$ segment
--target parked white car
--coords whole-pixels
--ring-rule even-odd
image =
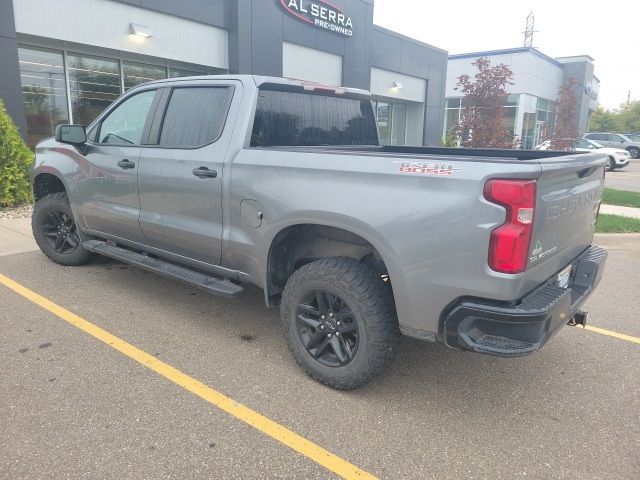
[[[591,152],[597,149],[599,152],[607,154],[608,158],[606,166],[607,170],[612,171],[618,168],[626,167],[629,163],[631,157],[629,151],[622,149],[605,147],[597,142],[583,138],[572,140],[573,143],[571,149],[572,151],[585,152]],[[548,140],[535,147],[536,150],[549,150],[551,142],[552,141]]]

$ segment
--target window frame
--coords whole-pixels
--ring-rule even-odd
[[[160,94],[161,87],[155,86],[149,88],[131,89],[124,95],[120,99],[115,101],[87,128],[87,139],[89,144],[96,146],[138,147],[145,146],[148,139],[151,126],[160,98]],[[136,95],[144,93],[153,90],[155,94],[148,112],[143,129],[142,135],[139,144],[100,143],[99,140],[103,122],[121,105],[129,99]]]
[[[175,86],[171,85],[166,85],[162,88],[163,92],[159,95],[158,104],[155,110],[154,116],[150,126],[147,142],[144,146],[146,148],[153,148],[175,150],[194,150],[206,147],[219,141],[225,131],[232,101],[235,93],[235,85],[230,83],[214,84],[188,84]],[[215,134],[212,141],[198,146],[172,146],[160,145],[160,141],[162,130],[168,109],[170,101],[174,91],[178,89],[195,89],[197,88],[204,88],[227,89],[227,96],[223,108],[220,125]]]

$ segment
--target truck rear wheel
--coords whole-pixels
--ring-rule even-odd
[[[376,375],[391,362],[397,350],[399,330],[390,283],[383,281],[377,273],[368,266],[350,258],[333,257],[312,262],[295,271],[287,283],[282,297],[281,314],[286,341],[296,360],[311,377],[330,387],[338,389],[352,389],[362,385]]]
[[[43,253],[51,260],[62,265],[75,266],[85,264],[90,260],[92,253],[84,249],[66,193],[58,192],[47,195],[35,203],[32,219],[32,228],[35,240]]]

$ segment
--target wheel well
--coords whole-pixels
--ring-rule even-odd
[[[336,257],[349,257],[367,263],[377,272],[381,275],[389,275],[386,266],[380,254],[372,244],[360,236],[344,229],[322,225],[305,224],[288,227],[277,234],[271,245],[268,258],[267,273],[267,295],[270,305],[275,305],[279,303],[280,296],[289,278],[294,271],[306,264],[321,258]]]
[[[66,191],[62,181],[55,175],[46,173],[42,173],[35,178],[33,186],[33,192],[35,201],[37,201],[49,194]]]

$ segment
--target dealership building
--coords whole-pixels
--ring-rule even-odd
[[[578,105],[575,122],[579,133],[587,132],[589,117],[598,105],[599,80],[594,74],[594,59],[587,55],[553,58],[532,47],[517,48],[469,53],[449,56],[446,86],[445,118],[443,136],[459,121],[464,104],[460,91],[455,88],[459,77],[464,74],[474,77],[478,69],[471,63],[481,57],[488,57],[492,66],[502,63],[508,66],[513,72],[513,85],[508,85],[509,96],[504,106],[504,126],[518,138],[523,148],[531,148],[545,140],[543,136],[545,131],[553,131],[556,114],[556,107],[559,89],[570,77],[575,77],[577,81],[575,92],[578,98]]]
[[[366,89],[372,92],[382,141],[386,144],[434,145],[440,144],[443,122],[447,52],[373,24],[374,0],[0,0],[0,96],[30,146],[53,134],[55,126],[62,123],[88,124],[121,94],[138,84],[152,80],[202,74],[250,74],[280,76],[334,85]]]

